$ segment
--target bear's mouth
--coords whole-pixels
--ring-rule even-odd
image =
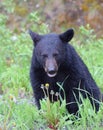
[[[45,72],[47,73],[48,77],[55,77],[57,75],[57,71],[55,70],[49,70],[45,68]]]
[[[51,72],[47,72],[47,75],[50,77],[55,77],[57,75],[57,71],[49,71]]]

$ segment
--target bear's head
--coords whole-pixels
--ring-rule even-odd
[[[58,71],[59,67],[62,63],[66,61],[66,54],[67,44],[72,38],[74,34],[74,33],[73,29],[70,29],[65,32],[61,34],[58,34],[52,33],[44,35],[40,35],[36,33],[31,31],[30,29],[29,32],[29,33],[34,43],[34,52],[36,53],[34,53],[38,63],[42,66],[44,70],[50,78],[51,77],[55,77]]]

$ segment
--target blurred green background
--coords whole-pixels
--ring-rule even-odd
[[[78,31],[78,27],[82,25],[85,26],[86,26],[88,23],[93,30],[94,28],[94,31],[98,37],[101,37],[103,33],[103,1],[101,0],[77,0],[79,1],[73,0],[57,0],[59,1],[51,0],[0,0],[0,12],[3,14],[7,14],[8,18],[7,23],[8,27],[16,32],[18,32],[22,31],[23,26],[24,27],[27,29],[30,27],[31,23],[32,22],[28,22],[27,17],[29,13],[34,12],[38,12],[41,18],[42,18],[40,22],[39,20],[39,24],[34,18],[33,22],[34,24],[38,24],[38,26],[43,23],[47,24],[50,30],[56,32],[60,32],[64,26],[64,28],[67,28],[72,27],[77,29]]]

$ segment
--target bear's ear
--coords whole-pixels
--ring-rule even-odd
[[[64,42],[68,42],[73,38],[74,34],[74,30],[72,29],[70,29],[65,32],[59,35],[60,39]]]
[[[29,35],[30,33],[31,38],[35,44],[41,40],[42,36],[36,33],[31,31],[30,29],[29,31]]]

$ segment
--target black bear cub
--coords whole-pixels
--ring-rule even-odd
[[[66,107],[69,113],[76,114],[78,110],[78,105],[76,101],[80,99],[80,93],[82,94],[83,98],[84,98],[88,97],[95,110],[96,111],[100,110],[99,109],[100,93],[99,89],[96,84],[88,70],[86,66],[73,47],[68,43],[73,37],[74,33],[73,29],[68,29],[66,32],[59,34],[52,33],[44,35],[40,35],[30,30],[29,33],[32,39],[34,44],[34,48],[32,56],[31,66],[30,73],[31,84],[33,89],[36,103],[39,109],[40,109],[40,100],[45,97],[44,96],[43,90],[41,88],[41,84],[44,84],[48,83],[49,85],[49,94],[53,89],[54,93],[58,92],[63,99],[64,97],[64,93],[65,91],[65,95],[66,103],[67,103]],[[62,89],[61,89],[57,83],[62,84],[63,91]],[[51,93],[49,96],[51,101]],[[56,101],[56,97],[54,97],[54,101]]]

